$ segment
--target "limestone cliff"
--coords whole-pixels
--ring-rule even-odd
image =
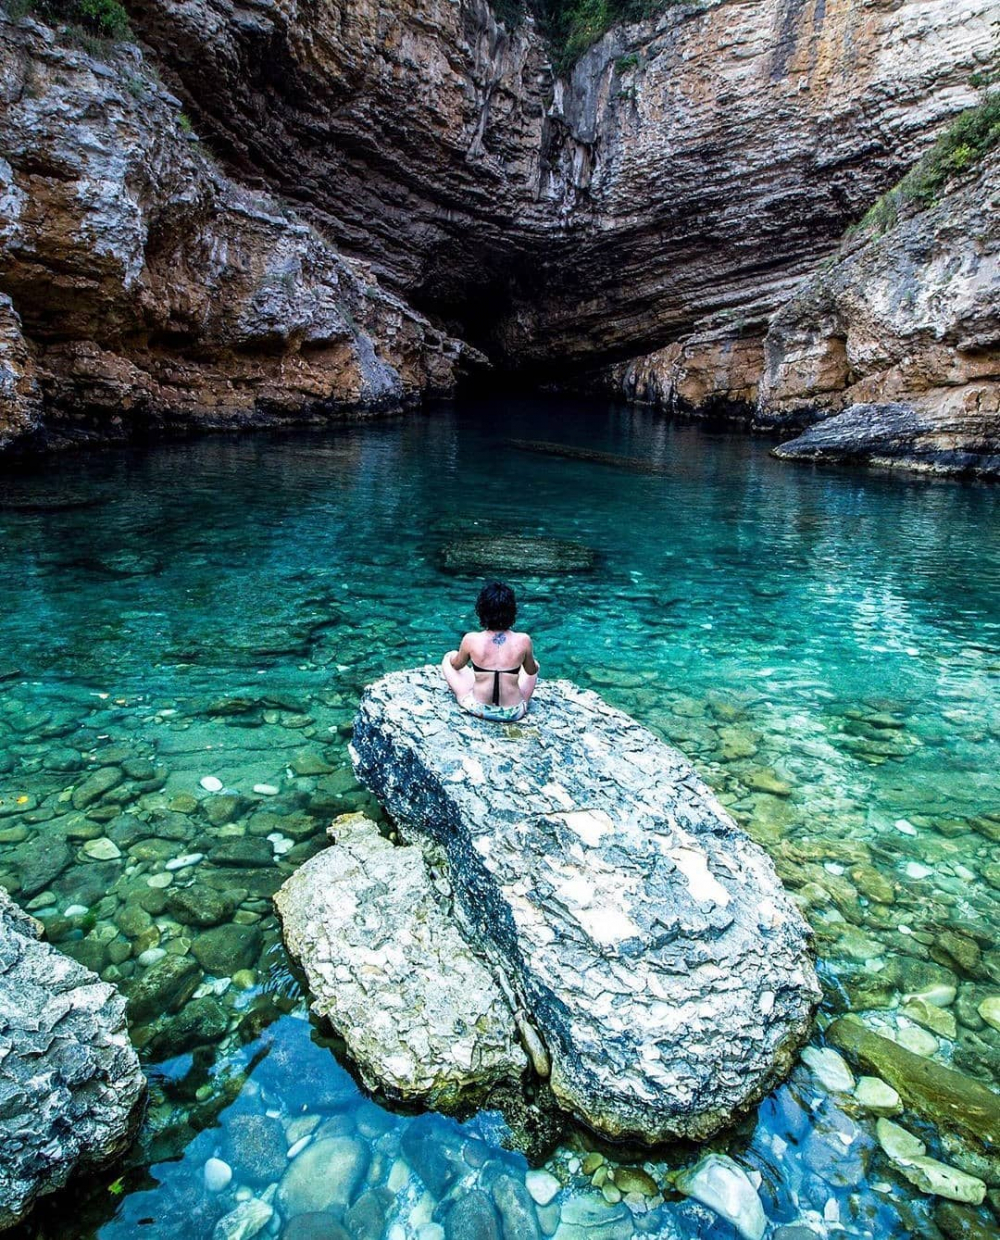
[[[765,342],[766,362],[760,388],[758,421],[764,424],[815,422],[844,410],[778,451],[780,456],[819,459],[869,459],[982,474],[1000,473],[1000,157],[995,151],[925,210],[912,210],[883,232],[864,231],[849,239],[834,262],[816,274],[772,319]]]
[[[998,0],[968,0],[958,12],[950,0],[713,0],[669,5],[652,21],[611,30],[559,80],[530,17],[509,33],[482,0],[400,0],[379,7],[366,0],[234,4],[227,0],[138,0],[131,8],[137,27],[174,71],[187,105],[227,159],[310,209],[346,251],[369,257],[387,281],[508,365],[550,378],[671,343],[713,316],[762,324],[872,200],[904,171],[950,118],[977,99],[968,79],[990,56]]]
[[[0,97],[3,107],[0,159],[0,287],[7,296],[0,308],[0,440],[37,428],[40,393],[49,412],[49,437],[73,438],[78,429],[108,436],[163,422],[238,423],[340,409],[396,404],[421,390],[450,388],[463,348],[381,286],[363,263],[343,259],[324,236],[277,199],[233,183],[194,137],[179,104],[133,46],[121,45],[95,56],[31,19],[14,24],[0,16]]]
[[[530,380],[599,382],[679,408],[751,412],[758,405],[767,325],[858,218],[978,96],[972,82],[993,55],[1000,0],[706,0],[671,4],[650,21],[612,29],[561,78],[530,13],[509,29],[483,0],[265,0],[129,0],[132,27],[170,86],[163,88],[136,51],[121,45],[102,64],[29,21],[2,26],[6,195],[15,225],[0,236],[0,290],[12,296],[46,405],[61,413],[217,422],[377,403],[452,385],[463,340]],[[38,418],[18,396],[22,427]],[[24,203],[45,201],[44,223]]]

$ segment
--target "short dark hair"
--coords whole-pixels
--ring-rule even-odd
[[[475,605],[477,614],[484,629],[502,631],[512,627],[516,619],[517,607],[514,590],[506,583],[495,581],[487,584],[480,591]]]

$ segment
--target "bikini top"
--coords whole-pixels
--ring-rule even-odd
[[[490,669],[484,668],[478,665],[470,658],[470,664],[474,671],[479,672],[492,672],[494,677],[493,686],[492,705],[500,705],[499,678],[501,674],[518,675],[520,671],[520,666],[513,669]]]

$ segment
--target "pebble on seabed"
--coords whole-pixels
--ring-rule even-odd
[[[221,791],[224,785],[222,781],[214,776],[209,775],[203,777],[199,780],[200,786],[206,791],[214,793]]]
[[[204,1165],[203,1172],[205,1187],[209,1192],[216,1193],[223,1191],[230,1183],[233,1177],[233,1173],[229,1164],[218,1158],[208,1158]]]

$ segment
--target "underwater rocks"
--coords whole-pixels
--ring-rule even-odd
[[[74,1171],[99,1168],[123,1154],[137,1126],[146,1084],[127,1033],[124,998],[85,968],[38,939],[39,924],[13,904],[0,887],[0,1148],[0,1231],[27,1214],[37,1198],[63,1186]]]
[[[589,572],[596,566],[597,556],[592,549],[582,544],[562,539],[506,534],[500,535],[476,535],[464,537],[445,546],[440,553],[440,565],[446,570],[459,573],[504,575],[510,574],[546,576],[554,574]]]
[[[499,1082],[519,1078],[528,1062],[519,1045],[513,1015],[489,970],[467,945],[447,910],[419,847],[394,847],[361,813],[340,817],[329,830],[334,845],[308,860],[274,896],[288,949],[307,975],[314,1013],[328,1020],[343,1037],[367,1084],[401,1099],[447,1109],[483,1097]]]
[[[723,1127],[785,1074],[808,1030],[819,991],[809,951],[809,931],[765,854],[740,831],[683,758],[622,712],[564,680],[543,685],[525,722],[510,727],[487,724],[461,713],[435,669],[424,668],[388,675],[366,689],[355,723],[352,746],[355,769],[406,835],[443,850],[449,864],[457,917],[468,940],[500,970],[551,1063],[551,1087],[559,1105],[607,1136],[653,1142],[676,1136],[703,1138]]]
[[[827,1039],[868,1072],[872,1072],[895,1089],[905,1104],[941,1128],[954,1131],[978,1141],[988,1149],[1000,1145],[1000,1096],[974,1079],[903,1047],[869,1030],[855,1018],[845,1017],[833,1022],[826,1031]]]

